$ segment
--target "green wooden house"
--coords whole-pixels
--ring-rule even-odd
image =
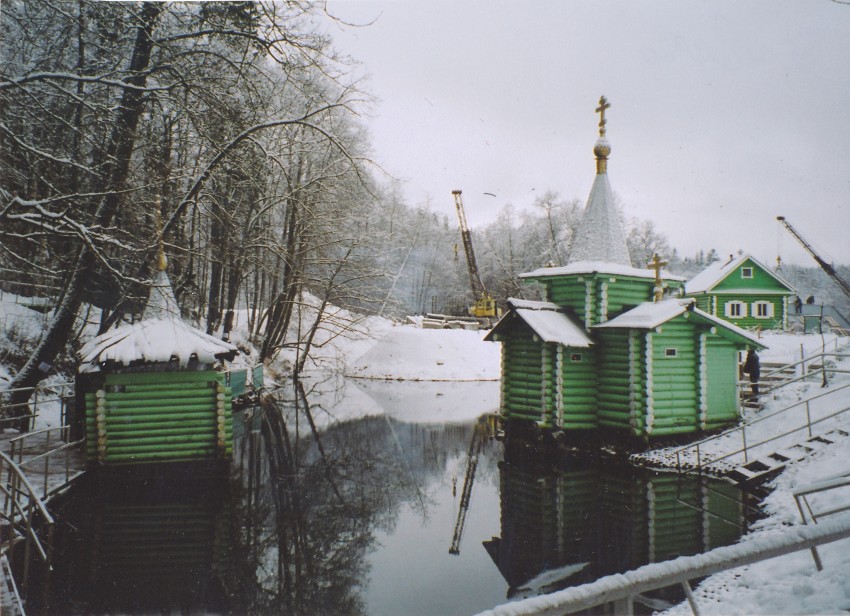
[[[726,261],[717,261],[685,284],[686,296],[694,298],[701,310],[745,328],[756,329],[785,330],[788,326],[789,300],[797,291],[776,273],[748,254],[732,256]]]
[[[604,117],[600,124],[600,140],[596,143],[597,172],[588,202],[574,238],[567,266],[543,268],[521,275],[522,280],[540,285],[545,301],[508,300],[509,310],[484,339],[502,343],[501,410],[504,419],[534,422],[544,428],[569,430],[610,429],[644,439],[714,429],[738,420],[738,351],[751,348],[760,349],[765,347],[748,332],[697,307],[695,299],[683,297],[683,279],[663,274],[658,258],[653,269],[633,268],[607,176],[607,158],[611,148],[604,136]],[[603,97],[599,109],[607,108]]]
[[[165,259],[161,256],[161,266],[155,277],[149,300],[141,320],[106,332],[86,344],[79,352],[81,363],[76,385],[77,410],[85,428],[87,463],[103,466],[173,462],[225,460],[232,457],[232,392],[221,369],[224,361],[231,360],[238,352],[235,346],[198,330],[183,321],[165,269]]]

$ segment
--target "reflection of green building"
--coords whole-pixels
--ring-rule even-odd
[[[743,533],[746,525],[741,493],[735,486],[717,481],[708,482],[695,477],[652,473],[631,468],[589,467],[573,470],[529,470],[504,462],[501,467],[501,535],[483,544],[510,587],[509,595],[547,592],[595,580],[606,575],[625,572],[646,564],[698,553],[735,542]]]
[[[605,138],[604,118],[596,146],[597,172],[586,207],[572,243],[567,266],[545,267],[520,276],[526,281],[540,285],[545,301],[508,300],[509,310],[485,339],[502,343],[501,410],[504,419],[535,423],[541,427],[568,430],[601,429],[644,439],[716,429],[736,421],[739,415],[737,390],[739,350],[765,348],[748,332],[699,308],[694,299],[682,297],[682,279],[663,274],[661,260],[655,259],[651,269],[638,269],[632,265],[607,173],[610,146]]]
[[[150,484],[141,479],[123,480],[121,486],[109,486],[89,481],[79,487],[70,506],[60,511],[61,517],[74,526],[59,535],[56,548],[59,555],[53,579],[53,589],[62,595],[63,603],[70,596],[81,613],[220,613],[227,610],[226,588],[228,584],[229,515],[223,499],[212,482],[193,476],[190,481]]]

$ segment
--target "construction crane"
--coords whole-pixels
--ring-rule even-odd
[[[777,220],[781,222],[788,230],[803,246],[821,267],[836,283],[842,290],[849,299],[850,297],[850,284],[840,276],[839,276],[834,267],[819,256],[813,248],[785,218],[784,216],[777,216]]]
[[[462,240],[466,257],[471,288],[475,303],[468,309],[469,315],[478,318],[499,317],[496,302],[485,289],[479,273],[472,243],[471,234],[467,221],[461,198],[462,190],[452,190],[458,215]]]

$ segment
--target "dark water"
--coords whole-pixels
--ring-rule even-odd
[[[509,600],[579,584],[645,564],[732,543],[745,531],[747,514],[739,492],[727,484],[643,472],[610,462],[568,461],[556,464],[505,453],[502,442],[491,439],[487,422],[451,426],[404,423],[382,416],[330,423],[312,430],[320,410],[307,414],[306,397],[301,394],[298,407],[281,405],[282,421],[247,420],[238,432],[234,464],[223,474],[172,469],[154,475],[89,478],[55,512],[60,525],[54,541],[58,555],[47,602],[34,597],[29,613],[105,613],[366,614],[471,614]],[[461,507],[467,482],[468,508]]]

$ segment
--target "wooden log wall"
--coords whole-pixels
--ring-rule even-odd
[[[213,371],[132,373],[107,375],[101,389],[84,394],[88,461],[104,464],[123,464],[218,459],[230,459],[232,455],[233,431],[231,390],[224,386],[222,374]]]

